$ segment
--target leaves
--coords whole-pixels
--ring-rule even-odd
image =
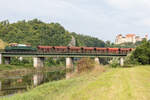
[[[71,39],[71,34],[68,34],[68,33],[60,24],[56,23],[45,23],[37,19],[34,19],[26,22],[24,19],[23,21],[19,21],[16,23],[9,24],[9,22],[8,21],[4,21],[0,22],[0,38],[6,42],[10,43],[14,42],[21,43],[29,43],[33,45],[33,46],[42,45],[60,45],[67,46],[69,43]]]
[[[143,40],[141,45],[136,48],[136,49],[132,54],[130,58],[132,61],[134,58],[134,61],[137,61],[142,64],[150,64],[150,42],[145,40]]]

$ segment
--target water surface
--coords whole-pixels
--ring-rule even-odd
[[[14,75],[8,76],[1,78],[0,79],[0,97],[6,96],[10,96],[16,93],[21,93],[27,91],[27,90],[35,87],[39,85],[44,83],[49,82],[56,80],[59,80],[65,78],[65,72],[61,70],[62,71],[44,72],[40,72],[32,73],[25,75],[16,75],[18,76]]]

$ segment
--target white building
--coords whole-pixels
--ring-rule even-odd
[[[116,36],[115,44],[129,43],[136,43],[138,41],[142,41],[144,39],[148,40],[148,35],[144,35],[146,36],[143,38],[139,37],[141,36],[137,36],[134,34],[127,34],[124,38],[124,36],[121,35],[123,34],[120,34]]]

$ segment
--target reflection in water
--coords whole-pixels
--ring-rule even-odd
[[[42,73],[38,73],[34,75],[33,76],[33,80],[34,86],[41,85],[39,84],[43,83],[44,79],[44,74]]]
[[[0,80],[0,92],[2,88],[2,82]]]
[[[40,72],[36,73],[23,76],[13,76],[15,77],[11,76],[11,77],[0,78],[0,96],[10,95],[16,93],[20,93],[25,92],[28,88],[32,88],[43,83],[52,81],[57,80],[61,80],[59,79],[65,78],[65,72],[63,71],[57,71],[53,72]]]

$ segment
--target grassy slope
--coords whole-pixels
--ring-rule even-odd
[[[18,94],[12,97],[8,98],[5,99],[8,100],[150,100],[150,94],[149,96],[150,90],[150,66],[145,66],[143,67],[123,68],[118,68],[109,70],[109,71],[102,74],[96,73],[97,74],[93,73],[88,74],[68,80],[63,80],[42,85],[30,91],[23,94]]]

